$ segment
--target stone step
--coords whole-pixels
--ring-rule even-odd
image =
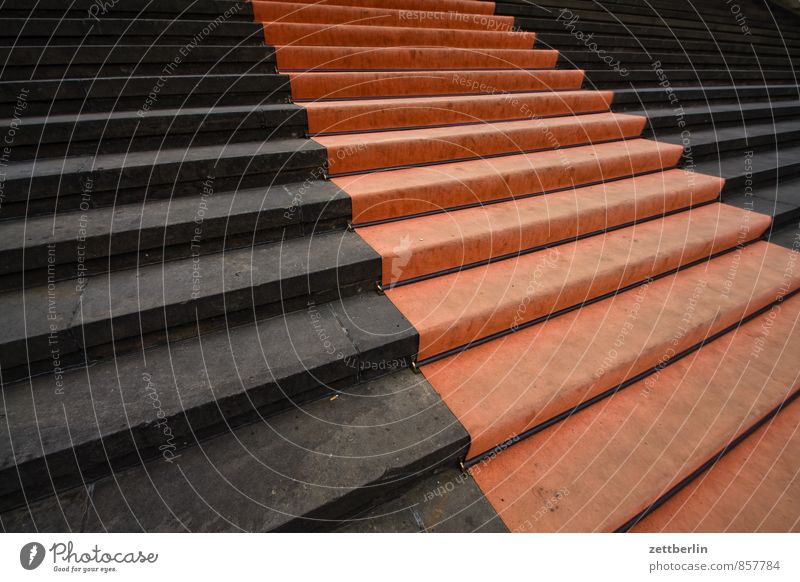
[[[524,255],[390,289],[385,293],[420,333],[419,365],[452,352],[462,350],[584,303],[712,256],[763,235],[770,225],[769,217],[721,204],[711,204],[655,220]]]
[[[800,276],[792,275],[784,282],[784,269],[792,264],[790,251],[761,241],[741,249],[566,314],[426,366],[421,369],[472,436],[469,459],[529,436],[536,440],[536,432],[564,419],[573,411],[590,404],[603,409],[600,399],[617,389],[634,390],[624,386],[655,369],[648,386],[662,386],[659,376],[672,359],[776,301],[778,292],[788,293],[800,286]],[[527,378],[521,385],[510,378]]]
[[[640,139],[634,139],[595,145],[445,164],[335,178],[333,182],[351,197],[354,224],[365,226],[371,222],[393,220],[400,218],[540,194],[655,171],[674,166],[680,158],[682,147]]]
[[[662,82],[674,86],[688,85],[709,87],[715,85],[748,84],[775,84],[796,82],[796,72],[791,69],[730,69],[723,68],[694,70],[683,68],[674,69],[646,68],[629,70],[627,75],[623,76],[612,68],[600,68],[599,64],[585,71],[586,79],[586,88],[594,88],[603,89],[617,87],[627,89],[633,84],[637,87],[658,87],[663,93]]]
[[[731,53],[715,53],[707,52],[700,55],[696,52],[691,53],[679,52],[648,52],[643,49],[639,51],[633,50],[633,46],[609,50],[602,54],[604,59],[610,58],[610,67],[622,69],[640,69],[650,67],[656,62],[660,62],[663,68],[676,69],[682,67],[689,67],[697,70],[730,68],[739,69],[751,68],[756,69],[798,69],[788,58],[779,56],[766,56],[758,57],[751,55]],[[603,61],[589,49],[582,50],[564,50],[559,53],[559,67],[587,69],[596,68],[598,63]]]
[[[71,0],[67,3],[60,0],[38,0],[33,4],[25,0],[5,0],[0,8],[0,14],[5,18],[89,19],[97,23],[110,19],[139,19],[143,18],[164,19],[185,19],[189,20],[214,19],[223,16],[225,21],[239,21],[252,22],[253,14],[250,2],[230,0],[160,0],[156,3],[149,0],[127,0],[115,2],[98,2],[94,0]]]
[[[134,19],[118,18],[102,18],[98,20],[85,16],[73,19],[49,18],[4,18],[4,26],[0,34],[0,46],[63,45],[143,45],[150,46],[159,44],[174,45],[214,44],[219,45],[262,45],[264,41],[262,25],[247,18],[243,21],[217,21],[220,15],[198,20],[138,18]]]
[[[162,200],[146,200],[139,204],[125,204],[74,212],[61,212],[54,215],[6,221],[0,231],[0,290],[34,287],[78,277],[89,277],[111,271],[251,246],[345,227],[351,215],[349,197],[327,181],[316,181],[223,192],[212,192],[194,196]]]
[[[193,147],[189,149],[170,149],[17,162],[6,166],[5,201],[0,216],[4,219],[95,207],[141,202],[146,200],[198,195],[205,192],[228,191],[318,178],[325,173],[326,153],[323,147],[309,140],[284,139],[280,140],[235,143]]]
[[[787,100],[796,101],[800,95],[800,86],[795,84],[751,85],[702,85],[687,87],[673,87],[666,91],[663,87],[640,87],[614,90],[613,111],[639,111],[643,108],[663,107],[676,109],[683,107],[723,103],[744,104],[755,101],[772,101],[781,102]]]
[[[563,91],[551,93],[544,92],[501,95],[484,95],[440,97],[427,97],[314,102],[302,103],[307,115],[309,133],[314,134],[330,134],[401,129],[474,123],[481,123],[539,117],[553,117],[572,114],[595,113],[607,111],[613,96],[613,92],[585,91]]]
[[[606,112],[586,115],[555,117],[545,119],[462,125],[444,127],[316,137],[315,141],[327,148],[329,174],[333,176],[369,171],[407,167],[546,150],[551,150],[555,147],[565,147],[635,138],[641,134],[645,121],[643,117]]]
[[[24,123],[25,131],[16,132],[8,157],[11,161],[132,152],[139,151],[184,148],[238,142],[251,142],[304,137],[307,129],[306,109],[290,104],[253,104],[247,105],[167,109],[154,109],[141,116],[138,111],[121,111],[52,115],[40,117],[26,117]],[[13,118],[0,121],[0,132],[8,132],[16,122]]]
[[[750,122],[754,120],[774,120],[778,124],[783,124],[789,118],[797,116],[800,112],[800,100],[786,100],[772,103],[766,102],[725,103],[721,104],[712,103],[692,105],[677,109],[673,108],[653,107],[638,111],[628,111],[628,113],[647,117],[647,123],[648,135],[656,136],[660,132],[691,127],[690,134],[706,126],[715,126],[719,124]]]
[[[657,21],[650,26],[615,22],[606,22],[576,21],[565,18],[559,19],[557,14],[548,18],[539,18],[517,17],[514,22],[518,29],[536,31],[542,40],[548,34],[572,34],[574,30],[583,31],[587,34],[593,32],[620,37],[636,38],[644,46],[650,48],[648,40],[664,38],[680,44],[688,41],[703,42],[713,45],[714,41],[732,43],[742,42],[742,31],[735,26],[728,30],[715,26],[713,32],[707,29],[671,28]],[[751,42],[759,46],[786,47],[791,51],[800,48],[800,37],[795,32],[779,38],[775,31],[761,29],[751,29]]]
[[[608,35],[603,26],[599,30],[583,32],[583,36],[575,36],[563,28],[551,32],[541,31],[536,33],[536,43],[538,48],[565,51],[576,50],[585,51],[587,47],[585,38],[591,34],[589,45],[596,43],[599,48],[612,51],[627,50],[637,52],[643,50],[653,53],[672,52],[693,55],[699,58],[707,54],[714,55],[729,55],[752,56],[755,49],[757,56],[773,57],[787,60],[787,51],[785,47],[763,44],[753,45],[746,43],[716,39],[716,43],[711,38],[704,40],[680,40],[673,38],[639,37]]]
[[[321,23],[289,23],[281,22],[264,23],[265,39],[271,46],[301,45],[306,46],[349,46],[392,47],[399,46],[512,49],[530,49],[534,46],[535,32],[499,32],[468,30],[420,28],[350,24],[340,24],[334,27]]]
[[[773,221],[773,229],[788,224],[796,224],[800,217],[800,178],[796,175],[782,178],[776,182],[747,187],[740,191],[734,188],[729,188],[725,196],[725,203],[741,208],[755,211],[770,216]]]
[[[655,130],[651,132],[658,141],[676,144],[683,144],[685,149],[684,160],[689,161],[711,157],[718,158],[720,153],[788,144],[800,140],[800,120],[771,120],[767,122],[757,119],[753,121],[721,123],[708,127],[695,127],[688,133],[671,130]]]
[[[82,277],[0,294],[3,333],[0,354],[4,382],[98,360],[188,337],[208,331],[246,323],[304,307],[311,300],[320,302],[358,293],[374,286],[380,277],[380,257],[353,233],[345,230],[212,254],[192,254],[189,258],[117,271],[93,277]]]
[[[777,181],[790,178],[797,175],[800,170],[800,149],[797,145],[789,144],[776,147],[773,143],[761,148],[753,148],[726,152],[718,158],[712,157],[698,161],[694,166],[699,172],[712,173],[726,178],[726,186],[723,193],[725,196],[746,193],[748,188],[765,184],[773,184]]]
[[[174,75],[162,80],[160,76],[144,77],[105,77],[93,79],[65,79],[0,82],[0,116],[4,119],[19,117],[20,107],[28,116],[48,116],[52,115],[120,111],[133,111],[144,118],[150,111],[165,109],[285,103],[290,101],[288,79],[285,75],[270,74],[234,75],[201,76]]]
[[[87,483],[106,528],[130,531],[131,512],[117,507],[136,491],[146,499],[141,479],[159,490],[175,511],[153,511],[152,502],[135,510],[144,521],[183,516],[163,526],[178,530],[188,518],[200,530],[228,529],[232,525],[212,510],[203,526],[197,508],[213,492],[230,510],[241,528],[262,530],[310,525],[302,517],[327,518],[369,502],[369,495],[382,493],[380,485],[390,489],[446,463],[456,464],[468,442],[465,433],[422,378],[402,369],[416,347],[416,335],[384,296],[370,294],[325,304],[310,304],[305,310],[127,356],[59,376],[44,376],[4,389],[5,412],[0,459],[0,506],[5,510],[70,487]],[[233,482],[251,482],[259,493],[254,499],[220,486],[217,479],[224,474]],[[186,477],[201,488],[201,474],[209,488],[205,495],[186,495]],[[352,386],[392,372],[399,372],[363,386]],[[115,476],[95,484],[90,483],[114,470]],[[98,503],[108,493],[108,505],[101,510]],[[303,406],[311,398],[329,397]],[[252,452],[242,455],[243,443]],[[158,528],[153,521],[145,529]]]
[[[489,94],[516,92],[576,90],[581,88],[584,76],[581,70],[517,70],[471,71],[444,71],[339,72],[301,73],[289,73],[292,98],[298,101],[361,98],[402,97],[448,95]]]
[[[59,79],[110,77],[158,76],[173,69],[175,74],[184,75],[245,74],[270,74],[276,72],[274,49],[265,46],[229,45],[199,45],[190,49],[183,45],[118,45],[109,45],[55,46],[57,45],[0,47],[0,61],[3,65],[0,75],[0,80]]]
[[[276,47],[277,62],[281,71],[319,71],[380,70],[384,71],[399,70],[451,70],[550,69],[556,66],[558,52],[550,50],[470,48],[435,48],[402,46],[398,47],[369,47],[357,46],[347,47],[291,46]]]
[[[505,0],[496,3],[496,13],[517,16],[537,16],[549,18],[558,18],[562,10],[569,10],[572,14],[565,12],[561,20],[576,16],[587,21],[606,21],[611,18],[618,22],[637,22],[646,24],[672,22],[671,26],[697,28],[703,28],[703,23],[714,30],[720,25],[725,29],[730,28],[734,18],[729,9],[721,9],[716,2],[705,3],[701,6],[699,2],[686,2],[681,5],[669,2],[650,2],[646,5],[637,2],[621,3],[606,0],[601,6],[590,0],[564,0],[552,1],[546,0],[533,4],[525,0]],[[747,13],[747,22],[771,29],[776,26],[774,20],[755,11]]]
[[[782,305],[782,315],[769,324],[771,313],[766,313],[659,371],[658,376],[645,378],[610,397],[607,401],[595,404],[496,455],[473,475],[511,531],[624,531],[633,520],[711,460],[781,406],[797,390],[796,363],[798,357],[800,298],[795,296]],[[557,511],[538,512],[542,505],[542,491],[557,493]],[[757,355],[753,353],[754,342],[763,340],[763,348]]]
[[[631,531],[644,533],[667,532],[736,532],[749,533],[797,531],[800,483],[796,478],[796,451],[800,449],[800,432],[796,429],[800,421],[800,403],[796,399],[784,407],[776,416],[719,459],[705,472],[699,475],[686,486],[644,518],[632,525]]]
[[[724,182],[718,178],[690,173],[680,170],[668,170],[545,195],[387,223],[358,229],[358,233],[381,255],[383,267],[382,283],[384,287],[474,266],[493,260],[510,257],[622,227],[716,200]]]

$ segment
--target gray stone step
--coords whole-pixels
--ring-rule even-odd
[[[216,18],[221,15],[227,15],[225,20],[252,22],[253,18],[252,6],[248,1],[226,0],[148,0],[131,0],[99,2],[95,0],[38,0],[34,2],[26,0],[4,0],[0,10],[0,16],[7,18],[55,18],[92,19],[98,22],[110,18],[116,19],[153,18],[171,19],[175,18],[188,19]]]
[[[237,143],[123,153],[16,162],[5,167],[4,200],[0,215],[4,219],[95,207],[138,202],[148,199],[163,199],[212,192],[230,191],[273,184],[321,178],[327,163],[327,153],[324,147],[310,140],[284,139],[280,140]]]
[[[187,75],[175,74],[162,76],[124,77],[103,77],[92,79],[67,79],[0,82],[0,118],[7,119],[19,117],[21,107],[26,116],[40,116],[117,111],[133,111],[145,117],[149,111],[164,109],[278,103],[289,103],[290,91],[287,76],[270,74],[228,75]]]
[[[778,70],[740,69],[728,68],[691,70],[686,68],[668,69],[645,68],[628,70],[627,75],[623,75],[611,68],[599,68],[603,63],[598,63],[594,68],[586,70],[585,86],[598,89],[619,88],[627,88],[660,87],[665,82],[672,87],[683,86],[700,86],[752,84],[788,84],[796,82],[797,76],[794,70],[788,69]]]
[[[718,25],[729,26],[732,21],[732,15],[729,8],[720,9],[720,4],[716,2],[702,3],[695,1],[682,3],[649,1],[645,4],[640,2],[632,2],[620,3],[607,0],[601,3],[590,0],[544,0],[534,4],[527,0],[503,0],[496,4],[496,14],[540,16],[545,17],[557,17],[562,9],[567,9],[583,18],[596,20],[601,19],[610,12],[622,22],[628,22],[628,18],[642,19],[630,22],[652,23],[673,22],[672,26],[691,24],[694,28],[705,23],[714,28]],[[775,22],[760,11],[750,11],[747,15],[748,22],[772,30],[775,26]]]
[[[336,530],[345,533],[464,533],[468,532],[491,533],[507,533],[508,529],[469,473],[447,466],[442,471],[417,480],[409,490],[369,510],[354,516]]]
[[[734,194],[727,194],[724,202],[738,207],[755,211],[773,217],[773,229],[779,229],[784,226],[796,224],[800,218],[800,177],[796,176],[780,180],[774,183],[766,184]]]
[[[329,181],[314,181],[163,200],[148,200],[143,203],[91,209],[87,212],[62,212],[55,215],[8,221],[0,229],[0,290],[37,286],[80,276],[86,277],[114,270],[238,248],[345,227],[351,216],[350,198]]]
[[[742,43],[743,37],[741,30],[737,27],[724,27],[716,25],[713,30],[666,26],[660,22],[654,22],[650,25],[624,24],[615,21],[609,22],[600,22],[580,19],[573,24],[575,29],[589,33],[594,32],[623,38],[627,37],[637,39],[641,45],[649,49],[653,48],[650,39],[664,39],[682,44],[688,42],[705,42],[713,45],[715,41],[723,43]],[[545,18],[520,16],[515,18],[515,26],[522,30],[546,34],[559,34],[571,31],[573,27],[566,27],[570,22],[566,19],[558,20],[557,14]],[[752,29],[751,41],[759,46],[778,48],[788,47],[792,51],[796,51],[800,46],[800,38],[795,31],[779,37],[776,32],[763,29]],[[735,26],[735,21],[732,16],[731,21]]]
[[[4,25],[0,32],[0,46],[29,45],[112,45],[117,43],[127,45],[139,44],[149,46],[156,44],[179,45],[208,43],[206,44],[233,45],[241,44],[260,45],[264,42],[263,24],[249,20],[245,21],[217,21],[220,14],[196,20],[139,18],[134,19],[118,18],[106,18],[96,19],[88,17],[70,19],[52,18],[3,18]]]
[[[113,357],[125,352],[197,335],[202,332],[246,323],[301,308],[310,300],[322,302],[372,289],[380,278],[381,262],[379,255],[354,233],[345,230],[206,255],[194,254],[189,258],[124,270],[86,278],[82,277],[0,294],[0,326],[4,331],[0,345],[0,362],[5,383],[33,374],[52,373],[55,369]]]
[[[536,43],[537,48],[551,48],[561,50],[586,50],[586,36],[592,34],[589,44],[596,43],[597,47],[607,50],[619,50],[646,51],[655,53],[672,51],[700,56],[707,54],[726,55],[743,55],[752,56],[756,49],[757,55],[788,59],[785,47],[760,44],[754,47],[748,43],[726,41],[721,39],[693,40],[679,40],[672,38],[638,37],[611,35],[601,26],[594,30],[577,31],[584,32],[583,36],[575,36],[562,26],[560,30],[537,32]]]
[[[726,152],[718,157],[711,157],[697,162],[693,167],[695,171],[705,174],[720,176],[727,180],[723,191],[723,200],[744,195],[751,189],[766,185],[774,184],[780,180],[788,180],[800,174],[800,146],[793,144],[777,147],[773,144],[765,147]]]
[[[706,157],[716,157],[725,152],[774,146],[800,141],[800,119],[795,118],[790,120],[786,119],[765,121],[760,119],[735,123],[716,124],[709,126],[692,127],[688,130],[678,131],[671,128],[663,130],[652,130],[648,132],[658,141],[676,144],[684,146],[684,164],[698,161]]]
[[[655,62],[660,62],[666,68],[674,69],[684,67],[697,70],[730,68],[739,69],[747,68],[760,69],[792,69],[797,70],[800,66],[785,56],[769,56],[757,57],[753,55],[712,52],[706,52],[701,55],[681,51],[663,52],[649,52],[644,50],[634,51],[629,48],[607,50],[602,57],[611,59],[626,69],[638,69],[650,67]],[[595,69],[600,61],[597,54],[588,49],[560,51],[558,68]]]
[[[97,514],[85,516],[85,530],[135,531],[143,530],[182,531],[308,529],[327,525],[315,520],[340,518],[445,463],[455,467],[465,452],[469,437],[423,377],[406,370],[386,376],[381,374],[405,364],[388,358],[408,357],[417,349],[417,338],[386,297],[369,294],[246,326],[130,356],[63,376],[63,392],[55,394],[53,377],[39,378],[4,392],[5,415],[0,443],[0,505],[4,510],[27,503],[30,509],[2,514],[3,527],[27,529],[34,521],[37,529],[64,528],[62,517],[81,512],[88,495]],[[89,485],[34,504],[33,500],[83,483]],[[267,417],[277,406],[290,407],[285,413]],[[65,512],[48,512],[53,503],[63,504]],[[329,395],[303,407],[303,399]],[[115,469],[115,477],[90,483]],[[394,337],[374,334],[395,328]],[[365,385],[352,385],[383,376]]]
[[[800,87],[796,83],[782,84],[761,84],[752,85],[706,85],[669,87],[669,91],[662,87],[652,87],[618,88],[614,90],[613,111],[640,111],[643,107],[647,108],[662,107],[675,109],[690,106],[729,103],[746,103],[754,101],[772,101],[795,100],[800,99]]]
[[[271,74],[276,72],[274,50],[266,46],[229,45],[225,46],[205,44],[188,49],[184,45],[106,45],[60,46],[51,44],[44,46],[28,46],[0,47],[0,80],[56,79],[84,77],[108,77],[157,76],[174,68],[175,72],[182,75],[237,74],[259,73]]]
[[[745,102],[716,104],[712,103],[675,108],[653,107],[639,111],[629,110],[628,113],[647,117],[647,129],[653,135],[676,129],[682,130],[691,127],[691,131],[710,125],[775,120],[776,123],[782,123],[800,115],[800,100],[789,100],[773,102],[755,102],[749,100]]]
[[[256,141],[304,137],[307,129],[306,109],[290,104],[249,104],[245,105],[168,109],[154,109],[141,116],[137,111],[119,111],[96,113],[66,114],[37,117],[26,117],[24,123],[25,131],[16,132],[7,159],[12,162],[35,159],[179,148],[235,142]],[[16,124],[14,119],[0,120],[0,132],[4,135]]]

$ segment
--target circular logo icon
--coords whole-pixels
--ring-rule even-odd
[[[33,570],[40,566],[45,557],[45,549],[42,544],[35,542],[30,542],[23,546],[20,552],[20,562],[23,568],[27,570]]]

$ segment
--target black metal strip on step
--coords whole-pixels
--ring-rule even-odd
[[[676,168],[676,165],[653,170],[577,184],[522,195],[505,197],[492,200],[461,205],[457,206],[385,219],[349,224],[350,229],[364,228],[416,218],[480,207],[548,195],[580,188],[586,188],[602,184],[620,181],[667,171]]]
[[[559,240],[485,259],[459,266],[416,277],[390,284],[379,286],[379,290],[383,291],[458,272],[510,259],[589,238],[595,236],[615,231],[656,220],[716,203],[721,201],[719,196],[714,199],[693,205],[683,207],[666,212],[631,221],[607,228],[601,229]]]
[[[622,382],[616,386],[599,394],[594,397],[579,404],[573,408],[551,418],[498,445],[493,449],[484,452],[468,460],[464,461],[463,466],[467,469],[484,460],[534,435],[605,399],[690,355],[710,343],[737,329],[737,328],[762,315],[777,305],[800,293],[800,288],[780,297],[735,323],[717,332],[670,358]],[[746,246],[763,239],[759,238],[742,246]],[[736,246],[722,254],[742,247]],[[675,490],[667,495],[673,495]]]
[[[282,68],[278,71],[282,73],[308,74],[321,73],[404,73],[458,72],[464,71],[469,72],[494,72],[517,71],[553,71],[558,69],[551,67],[525,68],[507,68],[487,67],[485,68],[451,68],[419,69],[411,68],[405,69],[377,68],[363,68],[355,69],[347,68],[343,69],[329,68],[298,69],[286,68]]]
[[[780,413],[782,409],[800,397],[800,389],[798,389],[761,419],[724,447],[717,453],[642,511],[614,531],[614,533],[627,533],[641,521],[664,504],[702,474],[711,468],[721,459],[745,441],[757,431]]]
[[[741,244],[738,244],[719,252],[653,276],[648,277],[641,281],[638,281],[578,304],[570,306],[521,324],[515,327],[500,331],[427,358],[413,362],[413,366],[416,371],[423,366],[443,359],[500,338],[520,331],[574,311],[647,284],[678,273],[689,268],[705,263],[739,249],[744,248],[764,239],[760,237]]]
[[[609,108],[606,109],[557,114],[515,118],[485,120],[465,122],[417,126],[402,126],[387,128],[356,130],[351,130],[335,132],[329,132],[307,133],[306,137],[310,138],[319,137],[364,134],[376,134],[397,131],[407,131],[465,126],[489,125],[491,124],[538,120],[572,116],[577,117],[585,115],[593,115],[611,112]],[[633,112],[629,115],[636,115]]]
[[[584,89],[578,87],[574,88],[552,89],[554,88],[537,89],[530,89],[514,91],[501,91],[493,93],[456,93],[434,94],[395,95],[387,96],[359,96],[337,97],[309,98],[295,98],[294,102],[299,103],[303,103],[349,101],[363,101],[387,99],[397,99],[420,98],[436,97],[487,96],[532,93],[556,93],[569,91],[588,90],[593,89]]]
[[[562,151],[581,147],[601,145],[611,143],[622,142],[637,139],[643,139],[641,135],[625,137],[605,140],[600,140],[562,146],[555,148],[547,147],[524,150],[518,150],[506,152],[437,161],[386,167],[355,171],[329,174],[330,178],[344,177],[386,172],[398,170],[437,166],[448,164],[499,158],[519,155],[523,155],[553,151]]]

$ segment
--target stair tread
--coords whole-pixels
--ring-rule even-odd
[[[787,250],[759,241],[738,253],[720,256],[705,264],[701,264],[475,348],[422,367],[423,372],[473,437],[468,457],[475,457],[596,397],[732,325],[776,299],[776,290],[783,282],[785,267],[791,264],[791,254]],[[786,282],[789,290],[800,286],[800,277],[795,277]],[[514,382],[513,378],[525,378],[524,383]]]
[[[511,34],[504,32],[434,28],[420,28],[389,26],[367,26],[348,24],[338,24],[335,28],[325,24],[273,22],[264,24],[266,41],[273,46],[295,44],[302,44],[306,46],[387,46],[391,47],[399,45],[412,46],[502,48],[533,48],[536,33],[526,32],[518,32]]]
[[[386,219],[515,197],[568,187],[670,167],[676,163],[682,150],[679,146],[635,139],[626,141],[510,156],[335,178],[334,183],[351,196],[353,207],[353,222],[358,223]]]
[[[794,401],[781,410],[776,417],[719,460],[705,473],[699,476],[665,503],[634,526],[632,531],[639,532],[797,532],[799,526],[798,501],[800,497],[800,483],[796,478],[796,453],[800,448],[800,433],[797,429],[800,418],[800,402]]]
[[[383,284],[392,284],[485,260],[605,230],[713,200],[718,197],[723,182],[718,178],[689,173],[681,170],[661,172],[540,196],[394,222],[358,229],[358,234],[382,256]]]
[[[401,97],[431,95],[472,94],[507,92],[526,92],[538,90],[576,90],[581,88],[584,74],[579,70],[519,70],[465,71],[409,71],[290,73],[292,95],[295,100],[313,100],[355,98]]]
[[[334,484],[356,488],[367,484],[359,480],[347,481],[365,471],[376,482],[381,474],[389,485],[393,479],[376,470],[401,458],[410,472],[430,470],[436,454],[454,455],[466,444],[466,435],[425,382],[411,373],[394,374],[370,386],[343,390],[335,400],[321,400],[304,409],[297,403],[292,409],[266,421],[256,414],[274,400],[301,401],[303,392],[353,385],[372,364],[381,361],[388,345],[396,356],[402,354],[415,339],[397,312],[379,296],[371,295],[311,307],[309,311],[276,318],[128,356],[63,375],[63,397],[53,397],[53,377],[40,378],[3,390],[8,414],[0,458],[2,462],[4,506],[20,477],[28,481],[37,471],[47,471],[55,484],[81,484],[76,461],[87,475],[97,475],[97,459],[91,456],[102,440],[108,459],[116,468],[130,460],[139,465],[151,455],[159,458],[133,472],[146,475],[148,468],[180,466],[188,459],[199,459],[208,450],[221,446],[235,473],[240,459],[230,448],[242,446],[236,435],[254,435],[270,453],[266,459],[273,467],[286,462],[283,478],[270,469],[270,482],[285,488],[286,501],[300,507],[298,495],[305,495],[288,476],[314,478],[303,470],[327,469],[329,482],[321,485],[308,509],[345,493],[335,491]],[[394,337],[374,338],[362,333],[351,336],[340,325],[359,326],[366,330],[396,328]],[[221,437],[183,451],[179,447],[213,430]],[[243,418],[261,421],[234,431]],[[111,511],[107,518],[124,520],[127,512]],[[175,458],[165,463],[160,454],[168,448]],[[279,523],[293,519],[284,513],[270,518]],[[357,453],[375,452],[374,464]],[[353,464],[348,473],[335,471],[343,463]],[[177,487],[174,502],[179,503],[186,491]],[[312,450],[303,450],[294,439],[303,439]],[[349,435],[354,436],[357,450],[348,449]],[[321,340],[320,330],[325,331],[327,343]],[[376,433],[387,434],[388,442]],[[50,493],[53,485],[45,478]]]
[[[604,401],[588,408],[501,453],[473,475],[511,531],[611,531],[622,526],[769,413],[797,389],[796,370],[800,306],[800,296],[783,303],[783,317],[776,318],[767,337],[761,328],[769,313],[702,347],[699,351],[661,370],[654,384],[642,380]],[[556,496],[557,511],[541,511],[543,490],[547,497]],[[762,336],[766,345],[759,357],[752,357],[753,341]]]
[[[582,113],[593,113],[608,110],[613,94],[608,92],[578,90],[550,93],[516,93],[512,95],[497,95],[426,97],[366,100],[309,102],[302,104],[307,113],[309,130],[312,134],[410,128],[415,128],[430,125],[446,125],[464,123],[474,123]]]
[[[199,256],[58,283],[0,294],[0,320],[4,329],[2,362],[5,368],[24,364],[35,354],[48,354],[49,350],[42,351],[50,335],[55,336],[61,355],[106,343],[164,329],[174,325],[197,324],[203,319],[222,316],[240,310],[249,311],[251,320],[256,317],[256,308],[262,304],[282,304],[293,297],[309,295],[317,291],[378,280],[380,265],[378,256],[354,234],[334,232],[276,243]]]
[[[0,266],[0,273],[12,272],[23,267],[29,270],[76,259],[77,237],[81,236],[85,260],[127,251],[139,251],[191,240],[200,226],[203,241],[219,236],[229,237],[241,233],[255,234],[257,228],[284,227],[294,223],[314,221],[326,216],[349,216],[349,198],[330,182],[317,181],[309,183],[296,183],[256,189],[244,189],[233,192],[217,192],[211,197],[182,197],[169,200],[149,200],[142,203],[92,209],[85,219],[83,213],[61,212],[56,215],[6,221],[0,231],[0,255],[5,257]],[[65,252],[47,253],[48,245],[66,246],[69,250]]]
[[[713,204],[657,220],[602,234],[549,249],[388,290],[386,294],[420,333],[419,359],[423,360],[576,305],[697,260],[702,260],[742,242],[758,238],[769,226],[769,218],[721,204]]]
[[[392,168],[522,152],[551,149],[555,146],[564,147],[639,137],[646,118],[606,112],[593,114],[561,116],[543,119],[500,122],[488,124],[475,124],[370,133],[315,137],[315,141],[325,147],[328,153],[328,167],[331,175],[387,168]]]

